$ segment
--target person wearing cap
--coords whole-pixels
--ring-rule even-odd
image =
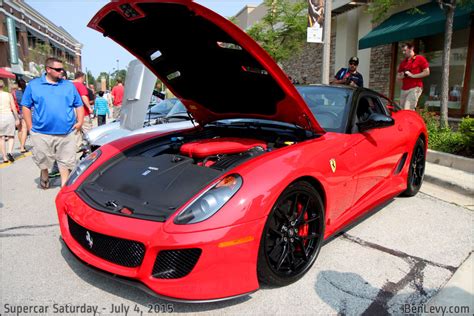
[[[334,78],[331,82],[331,84],[341,84],[350,85],[356,87],[363,87],[363,76],[357,70],[359,63],[359,58],[355,56],[350,58],[348,64],[349,64],[347,68],[341,68],[336,74]]]

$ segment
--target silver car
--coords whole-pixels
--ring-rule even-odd
[[[116,121],[103,125],[93,129],[84,135],[84,143],[83,150],[84,154],[90,153],[103,145],[120,138],[132,135],[161,131],[162,132],[192,128],[195,126],[192,121],[184,105],[179,100],[175,99],[168,102],[174,102],[174,105],[168,113],[162,117],[156,117],[151,120],[146,119],[143,128],[132,130],[125,129],[120,127],[120,122]],[[167,102],[167,100],[160,103]]]

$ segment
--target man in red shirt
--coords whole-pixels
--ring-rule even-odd
[[[422,93],[423,87],[422,78],[427,77],[430,73],[429,64],[425,57],[415,54],[413,45],[409,43],[404,43],[402,46],[402,53],[406,57],[401,63],[398,68],[397,79],[402,81],[402,85],[400,97],[400,106],[407,110],[415,110],[418,100]]]
[[[84,105],[84,122],[82,126],[82,132],[85,133],[91,129],[92,129],[92,122],[90,118],[90,114],[92,113],[92,109],[90,103],[90,101],[88,95],[88,91],[85,85],[84,84],[85,79],[85,75],[83,72],[79,71],[77,73],[76,71],[74,78],[75,78],[72,82],[76,88],[79,94],[80,95]]]
[[[117,120],[120,116],[120,112],[122,104],[123,97],[124,91],[124,87],[122,83],[122,82],[121,78],[117,79],[117,85],[112,89],[111,94],[113,98],[113,118]]]

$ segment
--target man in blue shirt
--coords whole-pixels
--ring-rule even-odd
[[[52,168],[54,161],[58,162],[61,179],[61,186],[65,185],[71,169],[76,165],[76,143],[74,134],[80,130],[84,119],[84,112],[82,100],[73,84],[69,81],[63,79],[65,71],[62,62],[55,58],[48,58],[45,63],[46,73],[41,77],[31,81],[24,92],[21,103],[24,117],[27,127],[30,132],[30,138],[33,145],[33,157],[35,162],[41,170],[40,179],[40,186],[44,189],[49,188],[48,169]],[[32,119],[32,107],[34,112]]]

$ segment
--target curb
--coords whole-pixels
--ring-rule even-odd
[[[438,165],[440,169],[453,169],[452,172],[440,172],[434,169],[428,170],[425,171],[424,180],[428,182],[448,190],[467,196],[474,196],[474,187],[472,184],[472,180],[474,176],[474,159],[436,151],[428,149],[426,161],[431,164]],[[459,179],[464,179],[467,180],[463,182]],[[468,175],[466,179],[464,174]],[[468,178],[470,174],[472,177]]]
[[[461,186],[458,184],[451,182],[448,180],[425,173],[424,177],[424,181],[437,185],[444,188],[445,189],[469,196],[474,196],[474,188],[470,187],[465,187]]]
[[[427,156],[427,161],[433,163],[472,173],[474,173],[474,159],[441,152],[428,149]]]

